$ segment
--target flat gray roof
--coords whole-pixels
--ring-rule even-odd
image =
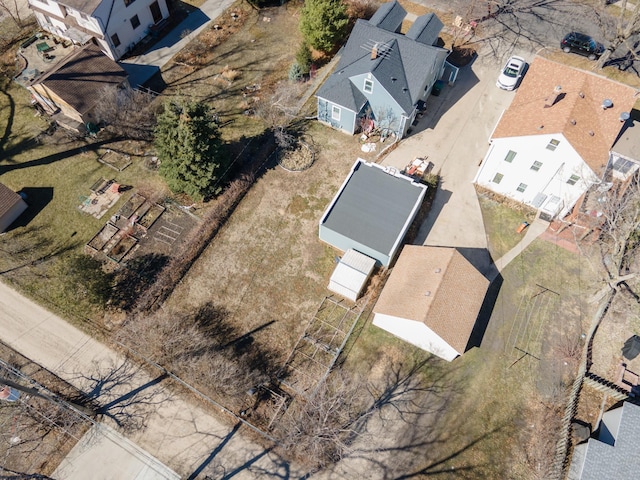
[[[335,200],[331,209],[325,216],[323,226],[347,237],[379,252],[390,253],[399,237],[404,234],[405,224],[422,198],[426,187],[403,176],[394,176],[378,166],[360,161],[355,168]]]

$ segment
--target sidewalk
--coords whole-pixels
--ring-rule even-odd
[[[174,471],[182,478],[191,478],[211,472],[211,468],[234,473],[234,479],[254,479],[256,469],[267,475],[282,478],[285,472],[292,473],[293,468],[266,449],[248,439],[244,433],[210,415],[207,411],[165,388],[165,379],[161,374],[155,378],[144,370],[138,369],[114,351],[0,282],[0,336],[6,344],[57,375],[82,391],[96,398],[105,410],[103,417],[106,424],[128,438],[118,444],[119,448],[99,449],[94,441],[87,444],[94,449],[75,451],[81,454],[77,461],[66,462],[64,466],[65,478],[88,478],[95,480],[121,478],[119,471],[140,471],[138,480],[175,479]],[[124,432],[116,424],[133,422],[138,426]],[[104,468],[96,469],[97,458],[90,460],[97,455]],[[139,447],[132,450],[130,442]],[[163,463],[167,468],[158,465],[158,461]],[[111,443],[118,436],[111,436]],[[149,461],[140,463],[145,458]]]
[[[202,32],[213,20],[222,15],[234,0],[207,0],[200,8],[192,13],[157,43],[151,47],[149,51],[142,55],[119,62],[129,75],[129,82],[132,87],[140,86],[147,81],[161,69],[175,55]],[[187,31],[191,33],[184,35]]]

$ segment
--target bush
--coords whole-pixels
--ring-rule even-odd
[[[304,40],[300,45],[300,46],[296,54],[296,62],[300,68],[302,75],[308,75],[312,64],[312,57],[311,52],[307,43]]]
[[[299,81],[302,79],[303,75],[301,66],[296,62],[296,63],[292,64],[289,71],[289,75],[288,76],[290,80],[295,81]]]

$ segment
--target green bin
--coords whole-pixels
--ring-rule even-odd
[[[433,86],[432,89],[431,94],[435,96],[439,96],[444,86],[444,81],[440,80],[437,80]]]

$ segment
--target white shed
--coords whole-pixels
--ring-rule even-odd
[[[359,297],[369,278],[375,266],[376,260],[350,248],[339,261],[330,279],[328,287],[329,290],[355,302]]]

